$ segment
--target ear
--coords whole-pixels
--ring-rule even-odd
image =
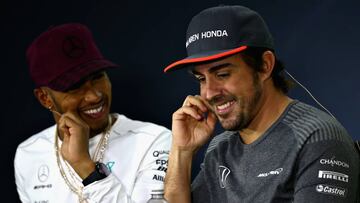
[[[271,74],[274,68],[275,62],[275,56],[273,52],[268,50],[264,52],[262,57],[263,61],[263,68],[261,72],[260,73],[261,80],[264,81],[270,78],[271,76]]]
[[[53,102],[51,96],[50,96],[48,91],[47,91],[43,88],[40,87],[40,88],[33,89],[35,90],[33,91],[35,96],[41,104],[41,105],[47,109],[48,109],[53,106]]]

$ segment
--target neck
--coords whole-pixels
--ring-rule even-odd
[[[259,108],[254,117],[248,126],[239,132],[242,140],[246,144],[250,144],[257,140],[263,133],[275,123],[285,110],[287,106],[291,103],[292,99],[282,93],[273,86],[269,84],[269,87],[264,89],[262,97],[259,102],[258,107]]]

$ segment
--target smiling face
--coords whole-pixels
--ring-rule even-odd
[[[262,95],[262,89],[258,74],[242,60],[241,56],[237,54],[224,59],[209,63],[196,66],[192,72],[199,82],[200,84],[200,95],[208,101],[224,129],[229,130],[240,130],[247,127],[255,116],[259,109],[260,100]]]
[[[52,101],[53,110],[55,110],[61,114],[66,112],[70,112],[77,113],[81,119],[87,123],[90,128],[90,134],[94,135],[99,133],[103,131],[106,127],[108,122],[108,116],[110,111],[111,99],[111,84],[109,78],[105,72],[98,72],[89,76],[82,81],[78,83],[69,90],[65,92],[61,92],[46,88]],[[57,115],[54,120],[58,121],[59,117]]]

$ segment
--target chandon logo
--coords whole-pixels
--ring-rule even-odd
[[[346,168],[349,168],[349,164],[348,164],[345,162],[340,161],[335,159],[335,157],[330,158],[332,159],[320,159],[320,164],[327,165],[331,165],[332,167],[334,166],[338,166]]]
[[[224,166],[220,165],[219,168],[219,180],[220,186],[221,188],[225,188],[226,186],[226,182],[227,178],[231,171],[230,169]]]

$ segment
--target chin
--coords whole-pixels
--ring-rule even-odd
[[[104,131],[107,126],[109,121],[108,122],[108,118],[110,114],[105,114],[107,115],[103,117],[103,118],[95,120],[88,122],[88,126],[89,125],[91,131],[100,133],[100,132]]]
[[[220,122],[223,128],[228,131],[239,131],[247,127],[249,123],[249,120],[247,119],[236,117],[238,118],[228,119],[219,119]]]

